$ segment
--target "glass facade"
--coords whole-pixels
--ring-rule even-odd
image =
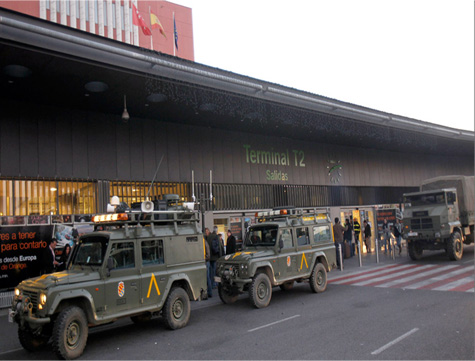
[[[95,182],[87,181],[33,180],[26,180],[4,179],[0,181],[0,216],[48,215],[69,214],[90,214],[96,212],[96,201],[97,187]]]
[[[103,184],[96,181],[0,179],[0,216],[52,215],[91,214],[105,212],[105,207],[112,196],[118,196],[121,202],[125,202],[130,206],[134,203],[148,200],[163,199],[164,194],[177,194],[182,202],[191,202],[193,194],[191,184],[183,182],[154,182],[151,187],[151,182],[123,181],[107,181]],[[280,206],[313,207],[352,206],[362,205],[362,199],[366,200],[367,204],[384,204],[399,200],[404,192],[413,191],[418,188],[390,187],[356,187],[276,185],[228,184],[213,184],[212,191],[208,183],[195,183],[195,201],[200,203],[200,210],[232,210],[267,209]],[[104,194],[104,199],[101,205],[99,194]],[[211,191],[213,198],[210,202]]]
[[[191,201],[191,194],[190,190],[191,186],[189,183],[171,182],[154,182],[151,188],[151,182],[141,182],[119,181],[110,182],[110,196],[118,196],[121,202],[125,202],[130,206],[132,203],[146,201],[148,196],[149,200],[162,199],[162,196],[166,194],[179,194],[181,201]]]

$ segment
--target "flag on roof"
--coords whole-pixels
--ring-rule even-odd
[[[178,37],[176,25],[174,12],[173,14],[174,31],[174,40],[176,49],[178,50]]]
[[[159,20],[157,15],[156,15],[152,12],[150,12],[151,22],[151,26],[152,30],[155,29],[159,29],[160,33],[166,38],[166,35],[164,29]]]
[[[143,33],[148,36],[152,35],[151,31],[146,24],[145,20],[144,19],[139,12],[133,3],[132,4],[132,15],[133,24],[137,26],[141,27]]]

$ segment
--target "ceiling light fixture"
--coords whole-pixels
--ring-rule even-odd
[[[165,94],[159,93],[151,93],[151,94],[147,96],[147,100],[150,102],[154,103],[158,103],[163,102],[167,100],[167,96]]]
[[[122,118],[123,122],[127,123],[130,118],[130,116],[127,110],[126,105],[126,95],[124,95],[124,110],[122,114]]]
[[[20,65],[12,64],[4,67],[3,70],[4,74],[16,78],[25,78],[31,75],[32,71],[28,68],[24,66]]]
[[[204,111],[211,112],[216,110],[217,108],[217,106],[215,104],[211,103],[204,103],[199,106],[199,110]]]
[[[85,89],[89,91],[89,92],[98,93],[108,90],[108,86],[106,83],[99,81],[92,81],[85,84]]]

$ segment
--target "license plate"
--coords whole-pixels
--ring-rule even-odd
[[[15,313],[14,311],[10,309],[8,315],[8,321],[9,323],[13,323],[14,321],[14,317]]]
[[[214,279],[215,282],[220,283],[221,283],[221,277],[215,276]]]
[[[408,235],[410,237],[414,237],[418,236],[418,233],[416,232],[409,232]]]

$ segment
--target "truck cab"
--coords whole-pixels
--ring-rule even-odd
[[[463,250],[462,243],[462,235],[463,235],[457,199],[457,191],[454,187],[445,189],[433,190],[404,194],[405,209],[404,216],[404,232],[408,242],[408,248],[411,259],[416,260],[421,259],[423,249],[432,250],[446,249],[450,259],[457,260],[461,258]]]

